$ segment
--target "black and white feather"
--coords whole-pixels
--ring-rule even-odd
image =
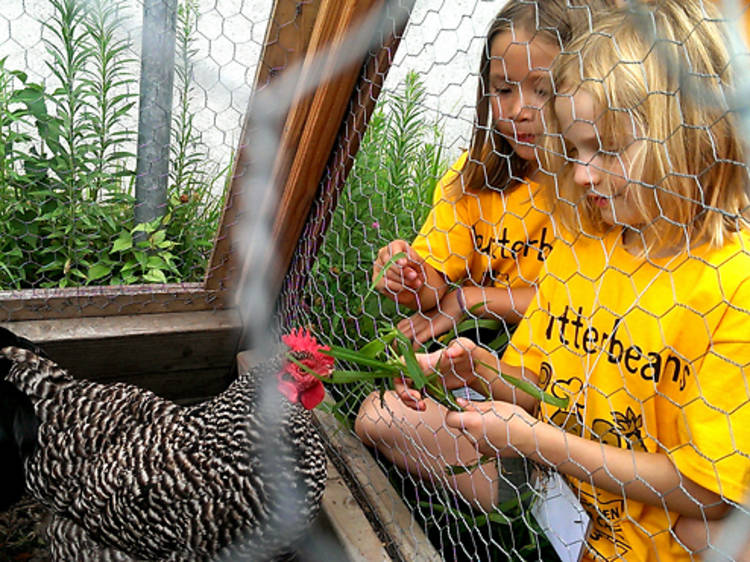
[[[102,384],[78,379],[28,347],[3,347],[0,359],[10,361],[2,399],[17,400],[19,435],[13,437],[4,420],[3,432],[22,458],[26,488],[32,495],[51,509],[52,515],[47,531],[53,560],[204,560],[226,552],[233,559],[267,560],[282,553],[303,534],[318,511],[327,473],[323,446],[307,410],[264,388],[263,380],[274,379],[282,364],[281,356],[242,374],[226,391],[209,401],[191,407],[182,407],[143,389],[127,384]]]

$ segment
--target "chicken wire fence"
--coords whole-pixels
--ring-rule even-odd
[[[144,2],[29,0],[7,2],[0,17],[4,36],[0,39],[3,115],[3,185],[1,290],[151,283],[187,284],[204,280],[231,174],[232,155],[237,146],[257,60],[265,40],[274,41],[267,29],[272,2],[180,1],[174,4],[175,56],[170,108],[168,152],[161,145],[141,167],[143,125],[158,135],[156,110],[139,118],[140,73]],[[392,20],[398,40],[387,53],[385,66],[373,63],[383,54],[367,42],[352,52],[376,70],[360,83],[344,119],[337,148],[330,159],[279,297],[278,318],[282,327],[308,324],[328,343],[357,349],[415,312],[371,291],[372,265],[380,248],[394,239],[413,241],[427,220],[434,201],[437,182],[470,147],[480,58],[489,24],[504,2],[422,0],[396,3],[409,14]],[[409,422],[405,441],[373,455],[444,559],[548,559],[555,554],[528,511],[530,463],[504,461],[505,470],[477,467],[478,481],[501,488],[498,509],[481,508],[466,494],[451,493],[451,477],[439,466],[456,464],[456,458],[432,458],[436,463],[415,468],[406,461],[425,454],[424,443],[414,438],[419,422]],[[479,224],[488,234],[476,229],[471,241],[478,255],[495,251],[505,259],[519,248],[503,232],[498,209],[481,208],[476,224],[455,224],[465,229]],[[602,420],[595,434],[623,444],[649,438],[634,412],[626,409],[610,421]],[[255,275],[241,297],[241,308],[256,312],[256,342],[271,310],[264,275]],[[263,251],[271,236],[261,205],[245,209],[243,252]],[[333,388],[336,415],[350,427],[371,387],[363,383],[344,390]],[[253,131],[253,157],[261,161],[275,150],[278,133],[272,122]],[[626,331],[610,321],[607,331],[631,362],[644,358]],[[256,105],[259,115],[283,112],[291,97],[288,87]],[[139,199],[139,178],[168,174],[158,198]],[[474,324],[462,334],[501,347],[496,335],[510,335],[510,324],[501,322],[486,339]],[[576,313],[560,314],[554,329],[584,345],[575,329]],[[249,201],[262,201],[268,183],[256,164]],[[353,117],[375,98],[379,99],[366,128]],[[294,66],[291,47],[288,61],[264,70],[270,78]],[[685,361],[662,346],[654,350],[664,354],[665,369]],[[448,313],[439,309],[419,313],[416,319],[427,324]],[[475,277],[471,283],[504,284],[484,264],[487,275]],[[725,533],[717,546],[726,554],[740,533]],[[415,527],[402,527],[400,541],[416,541]],[[140,226],[135,210],[140,205],[153,211]],[[610,505],[591,506],[602,517],[617,511]],[[281,27],[299,30],[304,23],[292,16]],[[741,405],[747,397],[747,382],[738,384]],[[705,321],[695,312],[691,321],[702,329]],[[731,368],[741,371],[747,364],[736,358]],[[537,249],[543,251],[549,239],[536,238]],[[529,210],[511,216],[522,224]],[[520,249],[532,246],[526,237]],[[432,341],[438,350],[446,341]]]
[[[450,16],[445,3],[416,2],[367,131],[347,127],[335,155],[331,158],[282,291],[279,314],[283,325],[309,325],[330,344],[356,349],[385,336],[395,324],[407,318],[433,332],[427,343],[437,350],[447,345],[445,320],[459,332],[502,353],[514,324],[485,313],[481,321],[464,327],[446,299],[429,310],[416,311],[372,291],[373,265],[381,248],[396,238],[414,242],[421,230],[428,242],[422,246],[435,257],[427,263],[446,273],[453,258],[461,262],[449,281],[465,287],[510,286],[519,278],[535,287],[543,281],[522,269],[521,256],[546,256],[551,233],[560,231],[538,192],[524,188],[522,208],[496,190],[497,203],[465,190],[459,203],[443,192],[448,181],[439,182],[470,147],[478,64],[488,25],[503,3],[489,2],[452,3]],[[634,266],[623,265],[601,250],[614,251],[604,240],[590,256],[571,247],[567,271],[548,271],[548,286],[560,300],[556,312],[532,311],[544,316],[546,331],[512,337],[511,349],[540,349],[532,337],[546,335],[553,348],[573,349],[581,373],[590,373],[599,361],[613,364],[612,381],[588,383],[585,374],[565,373],[547,391],[579,401],[570,406],[544,408],[547,418],[571,431],[611,445],[639,451],[698,447],[699,434],[680,442],[661,435],[650,416],[667,416],[679,423],[678,404],[695,405],[654,387],[654,381],[669,380],[683,390],[703,363],[721,365],[735,375],[736,393],[727,403],[711,403],[719,419],[713,438],[739,444],[709,456],[708,466],[716,470],[729,459],[745,458],[743,427],[728,421],[748,406],[746,335],[738,336],[741,345],[730,352],[714,339],[711,311],[728,308],[739,312],[738,329],[746,333],[747,303],[736,302],[728,287],[719,287],[706,307],[687,295],[705,272],[716,275],[720,266],[695,259]],[[534,462],[508,458],[476,467],[478,453],[461,457],[459,441],[438,445],[439,434],[451,433],[445,424],[405,413],[395,400],[382,402],[368,413],[371,452],[443,558],[460,560],[555,559],[554,549],[528,509],[536,496],[531,484]],[[641,559],[632,537],[640,534],[658,543],[662,538],[638,527],[643,521],[615,494],[602,498],[583,486],[577,495],[594,519],[593,541],[615,545],[593,553],[608,559]],[[363,402],[377,387],[367,382],[333,390],[333,413],[353,430]],[[720,535],[698,514],[699,532],[709,529],[707,559],[735,559],[746,533]],[[744,93],[742,6],[724,2],[735,55],[732,60],[739,90]],[[742,95],[722,100],[698,87],[690,93],[704,104],[743,109]],[[738,496],[723,496],[736,510],[725,525],[746,531],[748,511]],[[669,339],[669,333],[688,324],[698,335],[691,350]],[[621,277],[616,295],[599,295],[604,265],[609,264],[613,275]],[[572,295],[577,291],[595,295],[599,303],[586,321]],[[365,79],[349,107],[350,118],[373,89]],[[705,78],[702,70],[675,69],[675,59],[663,54],[662,69]],[[482,507],[477,498],[483,488],[499,489],[492,507]],[[446,468],[454,464],[474,472],[462,485]],[[589,402],[599,402],[601,417],[589,420],[582,412]],[[595,132],[598,147],[617,160],[617,149],[606,147],[605,133]],[[650,349],[637,340],[644,325],[656,336]],[[395,530],[403,542],[418,541],[413,526]],[[551,381],[550,363],[540,361],[540,384]],[[521,242],[507,235],[513,220],[521,224]],[[549,227],[523,225],[540,212]],[[661,293],[653,289],[660,275],[670,277]],[[466,263],[468,254],[479,257],[477,269]],[[502,270],[501,260],[514,262],[510,274]],[[682,277],[681,266],[703,272]],[[662,217],[674,223],[672,212],[663,206]],[[353,138],[361,144],[355,156],[349,148]],[[684,120],[683,126],[702,128],[702,124]],[[654,559],[672,559],[662,549]],[[507,88],[522,87],[509,78]],[[558,184],[558,196],[570,204]],[[462,236],[474,247],[460,246]],[[515,41],[527,50],[526,38]],[[647,390],[633,382],[634,373]],[[574,162],[580,162],[573,153],[565,153]],[[392,433],[383,439],[383,425]],[[596,118],[582,117],[578,120],[590,123]],[[633,482],[619,481],[622,490]],[[624,111],[613,103],[607,109]],[[714,20],[707,13],[702,24]],[[647,18],[642,31],[649,34]],[[486,182],[489,192],[498,187]]]
[[[128,296],[112,308],[136,312],[149,310],[149,302],[139,302],[137,286],[150,284],[151,303],[166,309],[182,297],[160,296],[171,285],[171,295],[200,286],[215,269],[217,285],[228,281],[226,270],[209,267],[227,192],[232,180],[232,164],[273,3],[184,0],[95,0],[13,0],[4,4],[0,21],[0,69],[2,117],[2,254],[0,290],[34,290],[42,307],[65,316],[65,307],[55,297],[97,295],[78,302],[90,315],[107,308],[115,293]],[[60,289],[119,285],[119,291],[59,293]],[[23,318],[26,313],[12,302],[3,301],[7,318]],[[195,295],[205,309],[214,306],[206,295]],[[213,266],[226,259],[227,251],[220,249]]]

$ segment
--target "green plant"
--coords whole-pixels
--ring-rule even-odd
[[[177,77],[178,103],[174,126],[173,162],[167,213],[158,223],[135,225],[133,215],[132,172],[134,132],[127,127],[135,104],[133,64],[130,39],[123,32],[127,0],[50,0],[52,15],[43,25],[48,67],[58,84],[52,91],[30,82],[24,73],[7,68],[3,59],[0,63],[0,191],[4,204],[0,208],[0,288],[62,287],[85,284],[117,284],[197,281],[203,279],[224,197],[214,195],[217,187],[227,189],[228,168],[212,170],[206,166],[207,154],[193,121],[195,111],[191,108],[193,59],[196,54],[192,38],[198,17],[195,0],[187,0],[180,7]],[[134,242],[133,233],[143,237]]]
[[[124,127],[122,121],[135,105],[135,95],[127,90],[136,82],[128,69],[136,62],[128,54],[130,44],[126,37],[119,36],[125,20],[123,13],[126,0],[90,0],[87,6],[88,15],[84,23],[90,45],[85,73],[82,79],[86,92],[84,99],[85,111],[84,139],[90,143],[91,170],[87,182],[89,186],[89,199],[96,201],[102,193],[118,191],[120,180],[133,175],[127,168],[127,162],[135,157],[132,152],[123,148],[130,145],[134,138],[134,132]]]
[[[366,300],[372,264],[378,249],[395,238],[412,239],[429,211],[434,187],[446,165],[442,152],[440,123],[429,121],[424,105],[425,91],[417,73],[409,72],[399,93],[383,94],[371,119],[348,179],[344,187],[311,276],[316,282],[308,286],[307,298],[311,304],[311,313],[321,328],[320,333],[331,333],[340,344],[358,347],[376,335],[378,321],[390,324],[400,315],[392,301],[376,296]]]
[[[228,188],[228,168],[208,170],[206,164],[209,160],[206,148],[194,121],[196,113],[193,104],[195,89],[193,78],[195,64],[194,59],[198,52],[195,36],[198,19],[198,5],[196,0],[185,0],[178,6],[177,19],[175,80],[176,110],[172,123],[171,163],[169,193],[169,217],[164,222],[169,239],[181,241],[179,258],[182,264],[181,270],[202,275],[213,245],[213,234],[216,230],[221,213],[221,207],[224,197],[215,195],[217,183],[224,181],[223,192]]]

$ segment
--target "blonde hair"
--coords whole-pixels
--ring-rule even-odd
[[[587,27],[595,10],[610,5],[611,0],[509,0],[493,20],[487,33],[480,61],[475,116],[469,153],[460,173],[446,186],[446,196],[456,200],[466,191],[476,192],[486,189],[502,190],[524,178],[529,170],[529,163],[517,155],[508,141],[493,128],[488,91],[492,43],[498,34],[505,32],[514,34],[524,31],[532,38],[538,38],[563,48],[570,40],[578,27]]]
[[[643,226],[639,243],[643,251],[677,251],[689,244],[708,242],[720,248],[729,234],[746,227],[750,192],[737,116],[728,108],[726,87],[732,82],[725,30],[714,5],[696,0],[662,0],[631,10],[618,10],[602,17],[591,32],[574,40],[552,73],[557,95],[572,95],[583,90],[592,96],[599,113],[595,123],[601,143],[626,148],[625,134],[632,133],[627,189]],[[565,227],[573,233],[591,230],[600,234],[610,228],[586,198],[587,187],[576,185],[560,134],[546,137],[540,160],[542,170],[551,174],[549,184],[554,183],[557,216]],[[548,105],[544,117],[548,131],[559,131],[559,123]]]

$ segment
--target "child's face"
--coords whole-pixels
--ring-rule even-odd
[[[542,129],[541,108],[551,95],[550,70],[553,61],[559,52],[559,46],[539,36],[534,37],[524,30],[516,29],[515,34],[509,31],[498,33],[491,43],[490,78],[489,90],[494,128],[507,139],[514,150],[521,158],[536,163],[536,156],[534,146]]]
[[[633,141],[633,135],[623,130],[623,138],[617,147],[606,146],[595,124],[602,112],[590,93],[580,90],[572,95],[561,95],[556,98],[554,104],[555,113],[560,123],[562,133],[569,147],[568,158],[574,170],[573,181],[578,185],[587,189],[587,197],[590,204],[600,211],[602,220],[609,225],[626,225],[638,227],[643,221],[633,201],[633,190],[638,187],[630,182],[630,169],[633,157],[637,149],[638,142]]]

